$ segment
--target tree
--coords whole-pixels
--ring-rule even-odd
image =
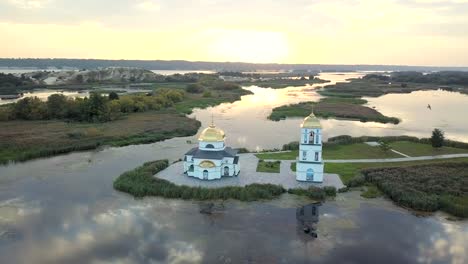
[[[441,130],[436,128],[436,129],[433,130],[431,140],[430,138],[431,143],[434,148],[440,148],[443,146],[445,138],[444,136],[444,132]]]
[[[47,110],[49,118],[58,118],[58,119],[66,117],[67,113],[68,105],[66,96],[62,94],[53,94],[49,96],[46,105],[47,103]]]
[[[79,85],[80,84],[84,83],[84,79],[83,75],[80,74],[76,76],[76,81]]]
[[[12,106],[12,115],[15,119],[32,120],[37,120],[46,119],[47,113],[47,109],[46,104],[36,97],[27,97],[20,100]]]
[[[391,148],[388,142],[384,140],[380,140],[382,141],[379,141],[379,146],[382,151],[387,152],[391,149]]]
[[[195,83],[196,84],[191,84],[187,85],[185,90],[189,93],[200,93],[204,91],[202,90],[204,90],[202,85]]]
[[[109,93],[108,99],[111,100],[117,100],[119,99],[119,95],[115,92],[113,91]]]

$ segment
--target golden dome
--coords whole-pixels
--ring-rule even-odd
[[[203,130],[199,138],[200,141],[211,142],[217,142],[224,141],[225,137],[225,135],[224,131],[220,129],[213,125],[210,125],[209,127]]]
[[[200,167],[205,168],[212,168],[217,166],[213,163],[214,162],[207,160],[202,161],[199,165]]]
[[[302,128],[314,128],[312,129],[318,128],[322,128],[320,123],[318,119],[317,119],[313,113],[312,113],[307,117],[306,117],[301,125]]]

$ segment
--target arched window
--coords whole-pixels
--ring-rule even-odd
[[[319,159],[319,153],[317,152],[315,152],[315,161],[318,161]]]
[[[205,170],[203,172],[203,179],[206,180],[208,179],[208,172],[209,171]]]
[[[315,140],[315,132],[313,131],[310,132],[309,140],[309,144],[314,144]]]
[[[224,176],[229,176],[229,168],[230,167],[226,166],[224,168]]]
[[[207,143],[206,148],[213,149],[214,149],[214,145],[210,144],[208,144]]]
[[[189,167],[189,171],[192,172],[194,171],[194,165],[190,165]]]
[[[307,151],[303,151],[302,154],[302,159],[305,160],[307,159]]]

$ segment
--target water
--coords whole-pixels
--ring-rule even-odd
[[[327,120],[321,119],[323,130],[324,139],[340,135],[363,136],[369,135],[376,136],[386,136],[405,135],[421,137],[430,137],[433,128],[441,128],[450,139],[468,142],[468,122],[464,122],[460,117],[468,116],[468,96],[463,94],[441,91],[420,91],[409,94],[392,94],[374,98],[366,98],[369,102],[367,106],[374,107],[385,115],[401,118],[399,125],[370,122],[348,121],[331,119]],[[298,140],[299,134],[298,130],[303,118],[290,118],[276,122],[269,121],[267,117],[274,107],[308,101],[319,101],[321,97],[316,91],[325,84],[317,84],[307,87],[293,87],[282,89],[267,89],[254,86],[245,88],[255,94],[243,96],[241,100],[233,103],[223,104],[207,109],[194,111],[193,116],[207,126],[211,121],[212,114],[216,124],[226,132],[228,144],[237,147],[245,147],[249,149],[256,150],[279,148],[285,143]],[[321,73],[320,78],[332,81],[328,85],[363,76],[363,73]],[[432,111],[427,108],[428,104],[432,105]]]
[[[468,259],[465,247],[468,242],[468,221],[450,222],[443,213],[428,217],[418,217],[384,199],[364,200],[357,192],[341,194],[333,201],[328,201],[319,208],[319,222],[315,223],[317,238],[303,232],[303,222],[296,220],[296,210],[311,203],[303,198],[287,195],[273,201],[246,203],[232,201],[222,204],[216,203],[212,215],[203,214],[199,211],[207,206],[203,203],[155,198],[136,199],[113,190],[112,182],[120,174],[150,160],[168,158],[172,161],[181,157],[194,144],[188,144],[187,140],[194,141],[195,137],[173,139],[153,144],[75,153],[0,167],[0,263],[260,263],[339,263],[345,261],[352,263],[466,263]],[[250,87],[258,96],[243,96],[242,101],[194,112],[205,126],[210,122],[210,115],[214,110],[216,123],[227,131],[228,141],[239,145],[264,147],[277,146],[296,138],[299,119],[282,121],[277,123],[264,120],[272,107],[304,100],[318,100],[319,96],[314,92],[313,88],[290,88],[282,90],[273,90]],[[355,122],[335,121],[356,129],[356,134],[366,132]],[[336,134],[336,126],[330,126],[324,133]],[[392,110],[392,100],[388,99],[389,108],[382,106],[382,111]],[[438,103],[434,100],[433,108],[438,114]],[[402,108],[401,112],[407,114],[411,109]],[[411,125],[410,116],[404,116],[406,121]],[[408,124],[407,131],[417,131]],[[260,126],[264,123],[271,126],[264,129]],[[365,128],[375,132],[379,129]],[[346,78],[340,74],[336,78]]]

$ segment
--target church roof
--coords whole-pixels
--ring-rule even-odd
[[[223,150],[217,151],[208,151],[200,150],[197,146],[186,153],[185,155],[193,156],[193,158],[202,159],[222,160],[225,157],[230,157],[235,158],[237,154],[237,150],[235,150],[229,147],[227,147]]]
[[[225,135],[224,131],[218,128],[213,124],[208,127],[209,128],[204,129],[200,135],[199,139],[200,141],[211,142],[217,142],[224,141],[225,137]]]
[[[312,113],[307,117],[305,118],[301,125],[302,128],[322,128],[320,123],[318,119],[317,119],[313,113]]]

